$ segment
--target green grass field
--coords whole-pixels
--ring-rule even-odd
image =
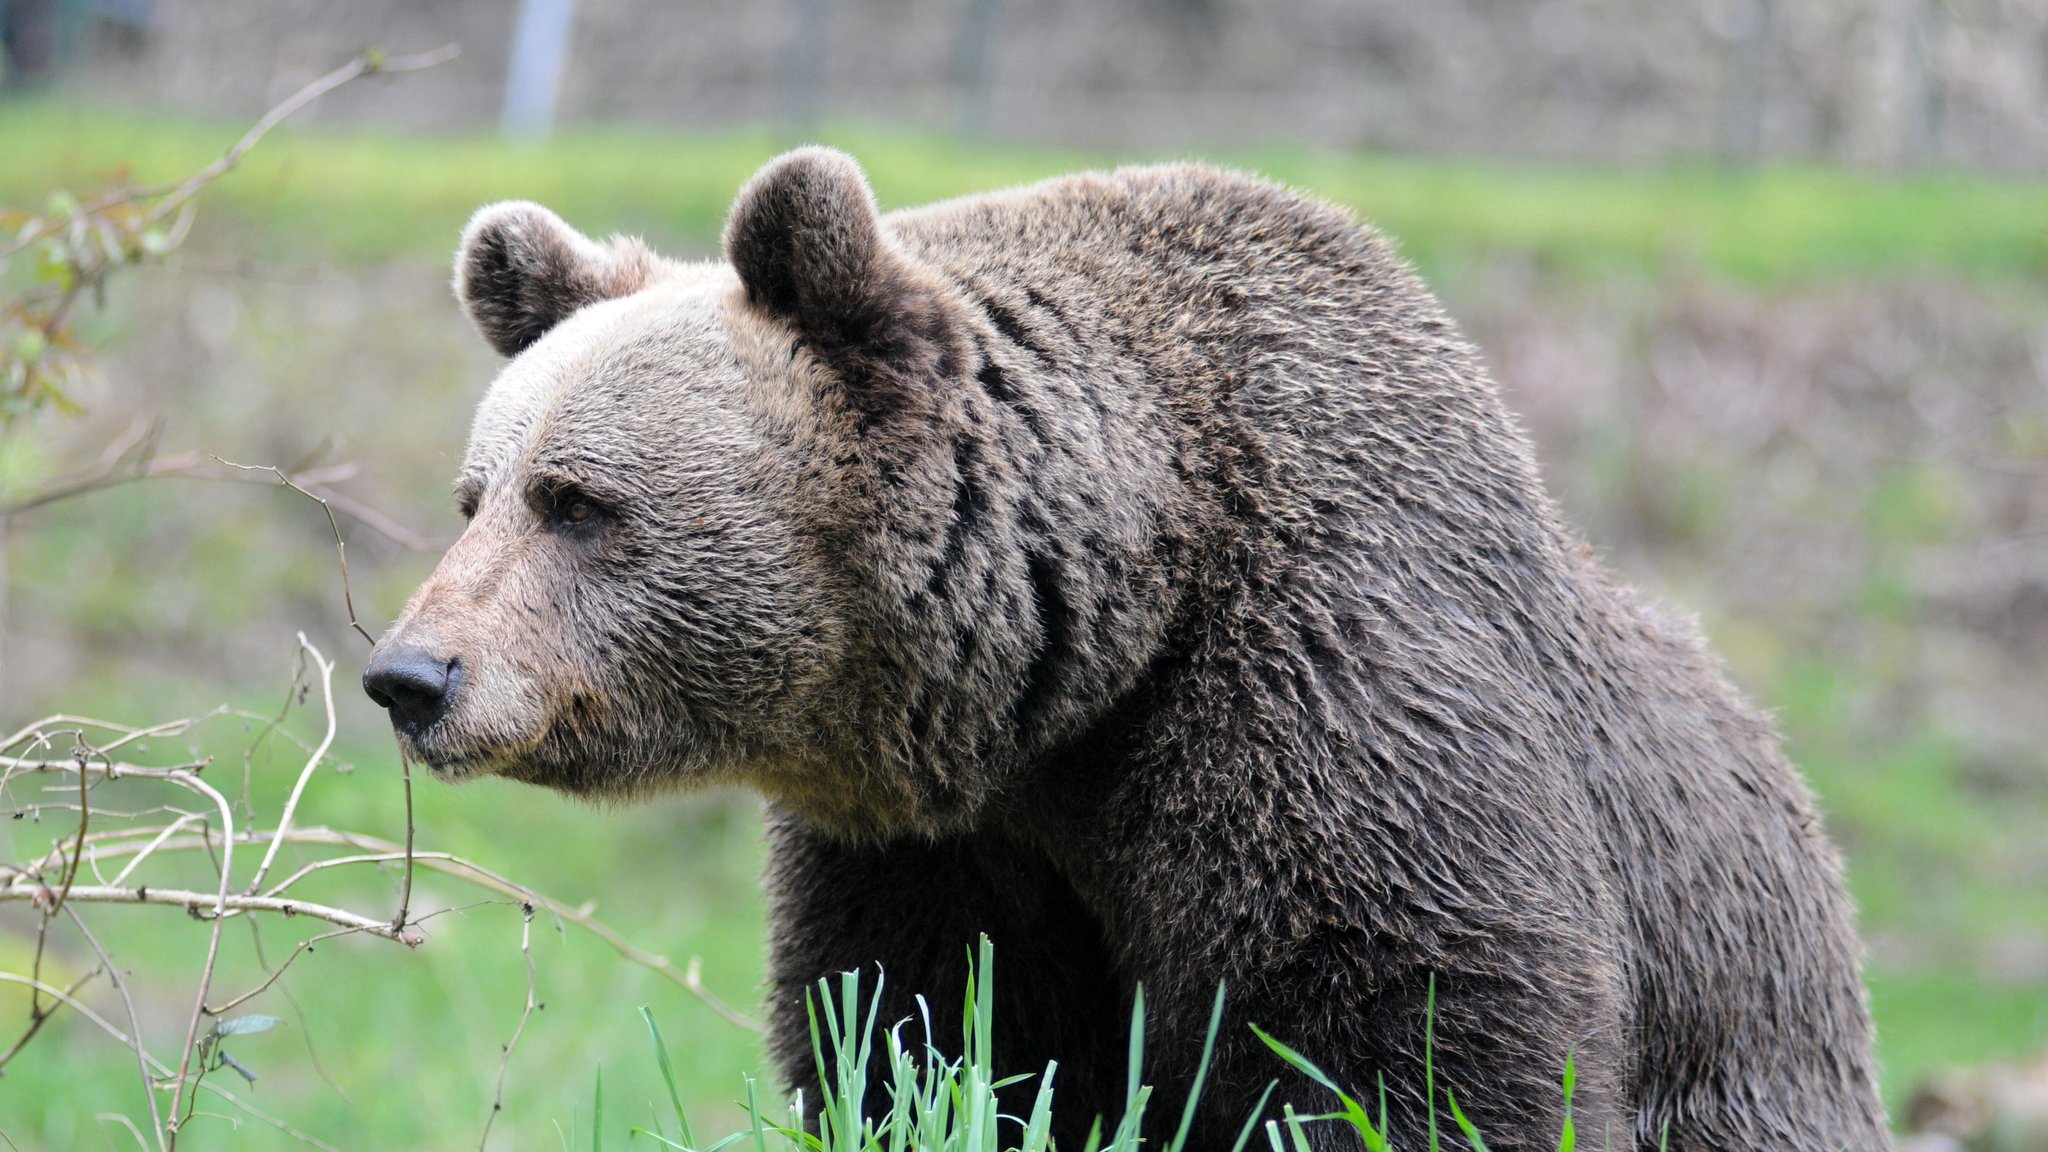
[[[1752,283],[1938,269],[1991,278],[2048,275],[2048,189],[2039,183],[1950,174],[1883,180],[1820,169],[1780,168],[1759,171],[1578,169],[1285,151],[1108,155],[1018,148],[867,130],[832,129],[814,135],[860,156],[886,209],[1117,163],[1197,158],[1248,168],[1348,205],[1392,235],[1431,277],[1453,274],[1460,263],[1510,253],[1593,274],[1699,271]],[[415,257],[448,249],[471,211],[492,199],[524,198],[544,202],[589,232],[624,230],[697,252],[712,246],[738,184],[775,152],[808,139],[758,132],[686,138],[605,130],[575,133],[541,144],[512,146],[487,137],[431,138],[366,134],[279,133],[208,197],[213,206],[262,223],[265,253],[301,259],[316,251],[348,262]],[[34,209],[54,186],[80,191],[120,170],[142,183],[178,178],[219,155],[237,127],[97,114],[33,105],[0,111],[0,154],[29,159],[0,169],[0,199]]]
[[[1816,282],[1934,276],[2030,292],[2048,273],[2048,185],[1945,174],[1894,180],[1807,169],[1611,171],[1273,152],[1214,155],[1350,204],[1389,233],[1450,300],[1502,263],[1529,263],[1560,279],[1650,293],[1704,281],[1759,294]],[[1928,726],[1901,742],[1862,730],[1870,670],[1852,662],[1746,658],[1747,642],[1730,646],[1736,673],[1778,711],[1792,749],[1824,798],[1871,935],[1893,942],[1869,973],[1889,1097],[1895,1102],[1930,1069],[2035,1050],[2048,1042],[2048,986],[1997,979],[1976,959],[2009,941],[2046,940],[2048,784],[2031,780],[1990,798],[1961,784],[1972,768],[1947,732]],[[439,277],[468,213],[493,199],[536,198],[588,231],[631,230],[675,251],[709,253],[734,191],[756,165],[792,140],[761,132],[711,136],[579,131],[544,145],[283,130],[209,194],[193,254],[364,277],[393,264]],[[341,1147],[473,1147],[527,989],[518,908],[438,880],[424,890],[439,915],[416,952],[374,940],[341,941],[299,961],[282,997],[252,1007],[288,1021],[230,1049],[260,1080],[215,1074],[264,1109]],[[38,583],[77,583],[64,628],[154,653],[146,663],[88,665],[30,693],[77,711],[139,721],[189,713],[222,701],[274,712],[295,626],[339,630],[324,520],[263,553],[230,528],[175,553],[190,587],[177,627],[206,632],[285,627],[260,666],[182,665],[144,635],[160,617],[163,574],[138,567],[133,550],[165,531],[165,509],[215,499],[214,489],[137,486],[45,512],[14,527],[8,555],[14,587],[40,605]],[[763,947],[756,802],[738,795],[670,799],[626,810],[596,810],[493,781],[457,789],[424,781],[418,791],[421,846],[457,852],[599,914],[649,951],[703,959],[705,983],[726,1001],[755,1011]],[[558,931],[541,915],[532,934],[540,1009],[512,1055],[494,1148],[586,1146],[595,1079],[602,1067],[608,1148],[667,1101],[638,1008],[660,1021],[698,1134],[738,1127],[743,1073],[766,1074],[755,1037],[573,927]],[[54,188],[86,194],[124,164],[140,182],[174,179],[208,162],[240,128],[28,105],[0,108],[0,204],[36,209]],[[130,1054],[102,1035],[60,1016],[0,1081],[0,1131],[22,1148],[133,1147],[107,1113],[147,1116]],[[819,133],[862,158],[886,208],[1128,159],[860,130]],[[374,712],[356,697],[362,647],[336,648],[347,774],[322,772],[308,793],[302,821],[395,836],[403,824],[395,756]],[[181,1034],[204,932],[175,909],[105,909],[93,920],[110,952],[129,961],[146,1031],[166,1048]],[[453,424],[393,434],[404,451],[357,436],[354,459],[398,477],[403,509],[446,531],[446,466],[464,431]],[[351,550],[365,619],[387,619],[433,556],[363,557]],[[60,467],[57,418],[0,442],[0,474],[19,486]],[[254,809],[274,814],[299,761],[275,742],[251,766]],[[294,1147],[289,1138],[248,1121],[197,1126],[191,1147]],[[395,899],[395,877],[368,871],[309,890],[384,909]],[[245,609],[265,572],[288,573],[297,593],[283,624]],[[0,969],[24,970],[30,916],[0,905]],[[197,739],[236,774],[250,733],[225,719]],[[6,860],[50,839],[59,817],[0,826]],[[123,297],[88,330],[116,352],[142,308]],[[226,987],[258,976],[247,928],[235,930]],[[26,1010],[17,989],[0,986],[0,1045]],[[272,962],[294,937],[276,923],[262,930]],[[75,946],[58,956],[60,973],[90,966]],[[347,397],[309,391],[302,406],[347,405]],[[0,729],[31,718],[0,699]],[[233,421],[234,404],[216,401],[212,429]],[[310,354],[288,345],[269,353],[288,366]],[[171,269],[137,274],[185,291]],[[220,507],[268,498],[236,491]],[[132,806],[161,802],[137,785]],[[155,752],[183,759],[184,740]]]

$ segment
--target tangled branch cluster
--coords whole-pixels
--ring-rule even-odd
[[[14,820],[63,815],[72,823],[38,855],[0,864],[0,903],[27,902],[37,913],[35,944],[27,972],[0,971],[0,980],[30,989],[28,1019],[0,1056],[0,1074],[22,1054],[50,1018],[67,1006],[133,1052],[149,1098],[155,1148],[172,1149],[202,1090],[315,1146],[325,1147],[206,1077],[227,1067],[249,1076],[224,1050],[224,1040],[272,1027],[277,1018],[234,1014],[273,990],[293,963],[325,942],[349,935],[372,936],[415,948],[423,943],[422,923],[455,907],[420,915],[413,906],[414,871],[423,868],[463,881],[483,895],[462,909],[497,903],[520,908],[527,926],[537,910],[593,933],[625,957],[684,987],[740,1027],[757,1026],[705,991],[694,959],[686,969],[636,947],[584,907],[571,906],[455,854],[416,848],[410,818],[401,841],[296,821],[308,785],[322,766],[334,767],[333,663],[301,635],[296,669],[285,709],[271,718],[226,708],[142,728],[68,714],[42,717],[0,740],[0,803]],[[181,909],[208,934],[205,957],[175,1059],[160,1057],[147,1042],[123,968],[95,935],[85,910],[96,905]],[[205,776],[216,763],[210,756],[160,766],[132,759],[151,742],[179,738],[224,717],[261,724],[243,760],[273,736],[297,743],[305,758],[284,804],[271,826],[257,828],[247,787],[233,800]],[[260,918],[326,927],[301,938],[253,987],[223,995],[215,982],[223,931],[230,921]],[[301,899],[293,890],[314,875],[362,866],[398,868],[397,908],[385,914]],[[43,972],[49,941],[59,925],[69,925],[95,957],[98,965],[65,987],[51,984]],[[217,881],[205,889],[151,883],[151,867],[172,857],[204,853],[213,863]],[[317,742],[301,740],[282,726],[293,705],[317,692],[325,726]],[[126,1025],[109,1020],[80,999],[85,986],[103,976],[120,999]],[[281,850],[288,844],[315,857],[276,879]],[[529,960],[526,1014],[537,1003]],[[410,814],[410,771],[401,775]]]

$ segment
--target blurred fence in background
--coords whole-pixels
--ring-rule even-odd
[[[694,126],[826,120],[896,123],[1063,144],[1160,148],[1281,141],[1338,147],[1587,160],[1816,160],[1882,168],[1946,165],[2028,173],[2048,169],[2048,4],[2032,0],[936,0],[579,0],[570,22],[559,118]],[[458,66],[406,87],[346,93],[319,109],[319,116],[445,131],[499,121],[520,4],[490,0],[0,0],[15,77],[52,79],[78,99],[235,116],[252,115],[367,42],[402,50],[461,40],[466,52]]]

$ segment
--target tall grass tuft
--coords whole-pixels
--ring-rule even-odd
[[[665,1044],[652,1015],[643,1009],[660,1074],[675,1109],[676,1136],[661,1126],[631,1129],[628,1145],[645,1136],[660,1148],[689,1152],[720,1152],[744,1142],[748,1152],[805,1152],[1142,1152],[1143,1119],[1153,1091],[1143,1078],[1145,1004],[1142,987],[1133,998],[1124,1113],[1112,1126],[1097,1116],[1082,1149],[1058,1149],[1051,1137],[1056,1061],[1037,1072],[1000,1077],[993,1061],[994,947],[984,935],[970,964],[958,1057],[948,1057],[935,1041],[928,1006],[920,995],[918,1018],[884,1023],[879,1018],[884,976],[878,975],[864,1000],[858,970],[821,981],[806,1003],[821,1098],[809,1110],[800,1092],[780,1117],[763,1110],[756,1080],[743,1079],[748,1127],[700,1148],[691,1134]],[[1279,1081],[1269,1082],[1238,1132],[1231,1152],[1243,1152],[1262,1126],[1272,1152],[1310,1152],[1309,1125],[1348,1124],[1368,1152],[1398,1152],[1388,1133],[1386,1085],[1379,1081],[1376,1117],[1309,1058],[1254,1025],[1250,1029],[1283,1061],[1335,1096],[1340,1108],[1332,1113],[1305,1115],[1283,1102],[1280,1117],[1264,1118]],[[1225,988],[1218,987],[1197,1071],[1173,1135],[1162,1152],[1184,1152],[1222,1024]],[[1434,1067],[1434,986],[1432,980],[1426,1021],[1425,1076],[1428,1099],[1427,1152],[1441,1152]],[[1447,1088],[1442,1094],[1452,1122],[1472,1152],[1487,1152],[1487,1144]],[[1027,1116],[1001,1112],[998,1090],[1035,1080],[1038,1084]],[[1563,1078],[1565,1111],[1557,1152],[1576,1152],[1570,1105],[1577,1075],[1568,1056]],[[869,1109],[870,1084],[879,1084],[887,1107]],[[904,1034],[915,1022],[922,1039],[912,1043]]]

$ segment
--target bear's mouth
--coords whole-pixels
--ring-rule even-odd
[[[420,730],[394,726],[399,750],[411,762],[425,767],[435,779],[453,783],[484,777],[498,777],[523,782],[548,784],[559,772],[551,769],[550,743],[545,732],[539,737],[480,736],[442,723]]]
[[[434,777],[452,782],[485,774],[487,762],[484,758],[470,757],[450,760],[421,759],[418,762],[424,765]]]
[[[488,749],[453,749],[423,733],[409,732],[401,728],[395,732],[401,754],[410,762],[427,768],[434,777],[452,782],[498,772],[502,757]]]

